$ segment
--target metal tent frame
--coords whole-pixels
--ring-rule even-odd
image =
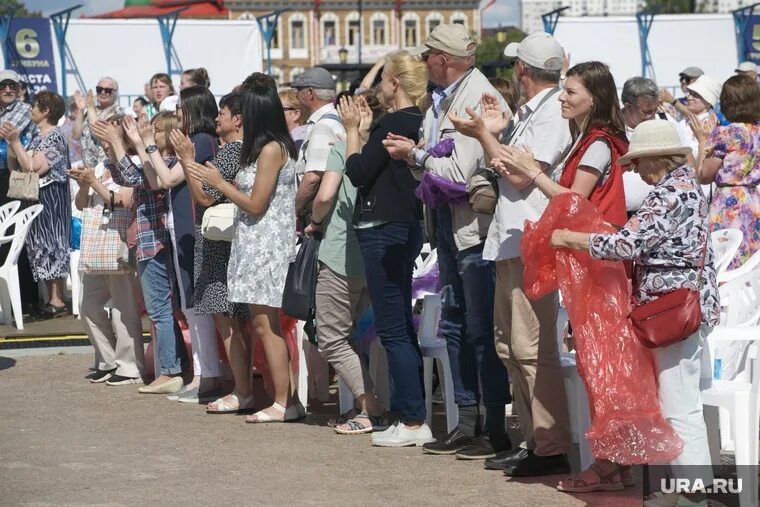
[[[78,9],[83,5],[79,4],[51,15],[50,18],[52,21],[59,53],[61,82],[60,88],[62,97],[68,97],[67,75],[74,76],[80,91],[86,94],[86,86],[67,42],[66,37],[71,14],[74,10]],[[7,31],[3,34],[7,37]],[[11,25],[9,21],[8,27]]]
[[[181,12],[185,11],[189,7],[183,7],[176,10],[156,16],[159,25],[167,68],[167,73],[170,77],[173,75],[181,75],[183,70],[178,54],[172,42],[173,37],[177,21]]]
[[[544,31],[550,34],[550,35],[554,35],[559,18],[562,13],[570,8],[569,6],[564,6],[544,14],[541,16],[544,27]]]
[[[645,10],[637,13],[636,18],[638,27],[641,59],[641,76],[655,80],[655,74],[650,49],[648,43],[648,38],[655,15],[655,10]]]
[[[271,45],[277,26],[279,17],[281,14],[290,10],[290,8],[283,8],[264,15],[257,16],[256,19],[264,42],[266,46],[267,74],[271,76]]]

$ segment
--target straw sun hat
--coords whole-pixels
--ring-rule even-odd
[[[666,120],[649,120],[641,123],[633,130],[627,154],[619,159],[619,163],[623,165],[629,164],[634,159],[648,157],[679,155],[685,155],[691,152],[691,148],[682,145],[675,124]]]

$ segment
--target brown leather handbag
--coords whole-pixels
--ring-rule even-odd
[[[650,349],[664,347],[685,340],[700,328],[702,317],[700,292],[702,284],[702,277],[706,260],[707,246],[706,242],[703,252],[702,261],[698,277],[699,283],[697,291],[683,288],[656,294],[657,298],[642,304],[636,297],[638,290],[634,289],[634,307],[629,316],[637,338],[642,345]],[[633,280],[637,279],[635,271]]]

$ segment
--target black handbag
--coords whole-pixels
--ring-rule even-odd
[[[315,307],[315,296],[318,268],[318,254],[320,239],[303,235],[295,261],[290,263],[287,275],[283,294],[282,309],[288,316],[300,320],[307,321],[313,317],[313,311]]]

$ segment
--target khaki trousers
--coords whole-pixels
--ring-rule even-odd
[[[368,307],[369,301],[366,282],[363,278],[344,276],[334,271],[324,264],[320,263],[316,288],[316,316],[318,343],[318,348],[322,356],[337,372],[356,398],[373,391],[373,385],[366,366],[359,354],[349,341],[354,328],[354,324]]]
[[[82,287],[83,297],[81,308],[87,334],[95,350],[98,370],[116,369],[116,374],[126,377],[137,378],[144,373],[144,355],[142,325],[137,306],[136,273],[103,275],[97,274],[84,274]],[[110,320],[104,306],[110,298],[112,306]]]
[[[497,354],[507,368],[513,387],[513,405],[516,409],[524,441],[523,446],[541,456],[549,456],[568,452],[571,442],[566,395],[556,336],[556,323],[558,308],[558,294],[554,292],[536,301],[529,300],[523,290],[523,264],[520,257],[496,262],[495,319],[495,343]]]

